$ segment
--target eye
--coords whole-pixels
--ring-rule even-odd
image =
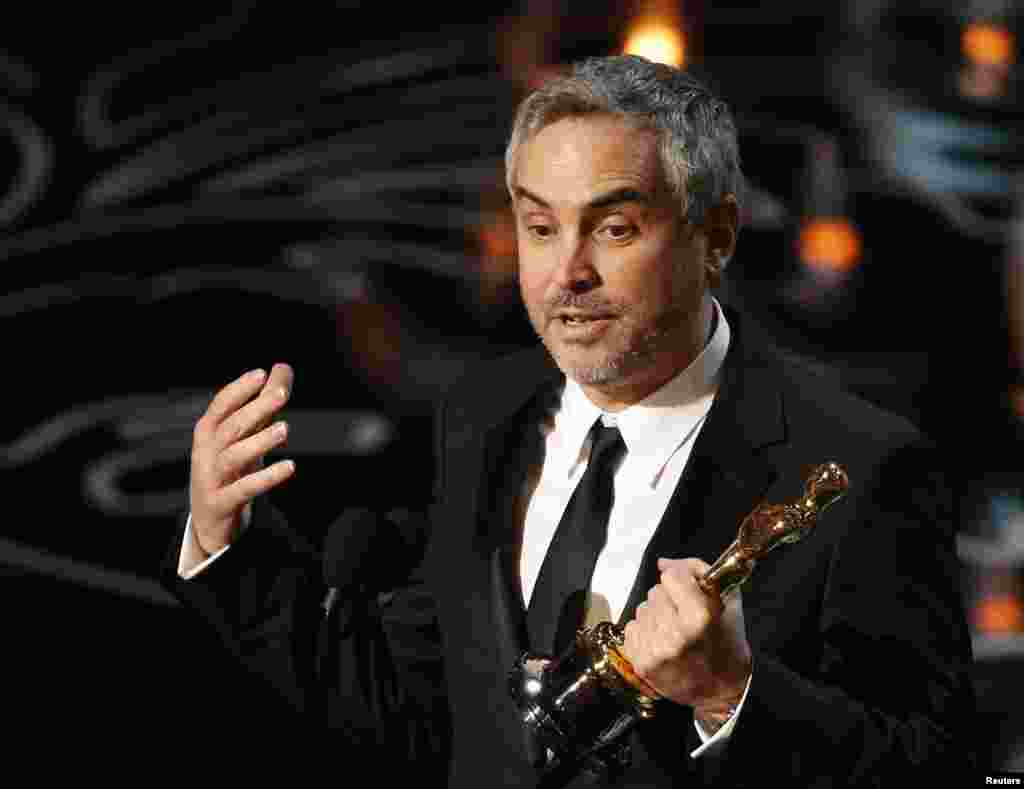
[[[631,239],[636,233],[637,229],[635,225],[621,221],[614,221],[602,225],[597,231],[597,235],[603,240],[617,242],[625,241]]]
[[[527,225],[527,230],[529,234],[539,240],[545,240],[551,237],[554,233],[554,229],[552,226],[543,224],[533,224],[531,225]]]

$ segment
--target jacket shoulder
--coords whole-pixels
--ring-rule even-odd
[[[473,363],[453,382],[442,402],[448,421],[464,420],[477,424],[501,419],[516,410],[544,385],[558,380],[562,375],[542,344],[538,344]]]
[[[772,368],[783,396],[786,424],[796,439],[803,435],[815,435],[825,438],[832,434],[837,442],[869,443],[878,446],[898,446],[928,442],[920,430],[911,420],[855,393],[844,384],[838,371],[828,366],[796,355],[775,346],[766,346],[758,350],[757,362]]]

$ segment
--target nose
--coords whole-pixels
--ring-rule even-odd
[[[589,291],[599,284],[599,278],[585,237],[568,241],[564,249],[560,250],[559,256],[553,276],[554,283],[561,289],[577,293]]]

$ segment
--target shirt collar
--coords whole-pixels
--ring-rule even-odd
[[[627,448],[629,465],[655,487],[665,466],[678,449],[688,440],[707,415],[718,387],[721,368],[730,343],[731,331],[720,305],[716,299],[712,299],[714,311],[714,332],[702,351],[690,365],[645,399],[615,414],[606,414],[589,400],[578,383],[570,379],[566,381],[558,417],[558,429],[563,435],[565,447],[571,449],[570,475],[583,457],[584,442],[595,420],[601,417],[605,424],[617,424]]]

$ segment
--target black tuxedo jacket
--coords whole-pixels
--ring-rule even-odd
[[[969,677],[971,655],[955,553],[955,495],[935,453],[906,421],[876,409],[789,362],[744,332],[739,316],[728,311],[734,337],[723,368],[722,384],[676,491],[643,559],[622,620],[626,622],[657,580],[656,557],[699,557],[710,563],[734,540],[740,521],[760,502],[790,502],[801,494],[809,468],[830,459],[842,463],[851,477],[851,490],[801,543],[778,548],[762,560],[742,592],[745,625],[753,656],[753,678],[746,702],[723,757],[688,757],[698,742],[690,709],[667,702],[629,735],[628,764],[619,771],[541,776],[533,766],[508,689],[508,670],[528,644],[517,565],[521,525],[510,515],[528,469],[540,461],[538,410],[563,378],[542,346],[487,363],[452,389],[436,418],[436,482],[426,552],[410,580],[391,594],[343,601],[330,628],[321,622],[322,587],[316,554],[263,502],[257,502],[251,527],[224,556],[191,582],[175,576],[180,534],[168,553],[163,574],[168,587],[218,629],[225,644],[250,671],[268,681],[306,719],[326,716],[339,741],[394,768],[413,765],[420,780],[438,768],[453,787],[751,785],[767,781],[793,786],[898,786],[930,774],[948,779],[971,769],[973,697]]]

